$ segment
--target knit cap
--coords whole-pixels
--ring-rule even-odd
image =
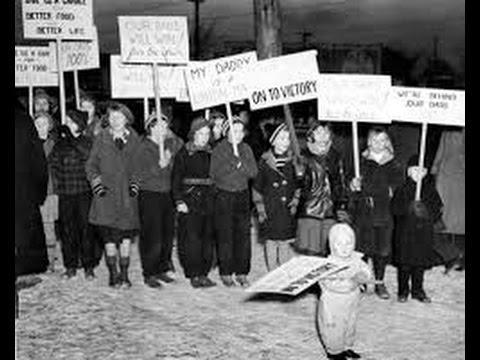
[[[267,141],[268,139],[269,143],[273,144],[276,138],[277,138],[281,131],[286,130],[287,130],[287,126],[286,123],[281,123],[279,124],[266,124],[264,128],[267,136]]]

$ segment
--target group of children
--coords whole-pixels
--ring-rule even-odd
[[[390,261],[398,266],[398,301],[405,302],[409,295],[422,302],[431,302],[423,287],[423,274],[433,259],[433,226],[441,216],[442,202],[431,181],[425,180],[427,169],[418,167],[418,157],[409,160],[406,177],[400,163],[396,160],[391,141],[385,128],[372,128],[368,135],[367,149],[362,153],[360,177],[348,176],[340,155],[332,145],[332,132],[328,123],[318,121],[312,124],[306,136],[307,144],[300,161],[292,154],[290,133],[285,123],[269,124],[264,129],[270,148],[257,163],[249,145],[244,142],[246,124],[236,115],[230,123],[221,113],[213,112],[209,120],[199,116],[192,121],[186,143],[171,131],[167,116],[153,114],[145,122],[145,136],[139,136],[131,126],[135,118],[125,104],[110,102],[103,120],[96,116],[94,100],[85,96],[81,102],[83,111],[67,110],[66,123],[53,131],[54,121],[45,109],[38,107],[34,120],[48,160],[51,178],[47,200],[41,208],[51,264],[54,260],[55,234],[60,234],[66,278],[74,277],[80,262],[87,279],[95,278],[94,269],[98,261],[91,229],[92,225],[103,241],[105,259],[109,272],[109,287],[127,287],[132,285],[129,279],[130,251],[132,240],[139,234],[139,248],[144,281],[147,286],[160,289],[162,282],[175,282],[171,260],[176,217],[179,260],[193,288],[203,288],[217,285],[208,277],[213,261],[217,261],[221,282],[228,287],[236,285],[247,286],[251,263],[251,199],[257,214],[260,234],[265,240],[265,259],[268,270],[273,270],[298,253],[326,256],[340,263],[349,263],[349,270],[335,278],[322,281],[318,316],[320,332],[331,359],[355,358],[359,355],[346,347],[354,340],[352,334],[360,291],[365,283],[374,282],[376,295],[385,300],[390,297],[384,282],[385,267]],[[421,201],[415,201],[415,189],[418,182],[423,183]],[[365,262],[369,257],[373,260],[374,281]],[[350,179],[346,204],[345,177]],[[58,219],[60,231],[56,232],[54,223]]]

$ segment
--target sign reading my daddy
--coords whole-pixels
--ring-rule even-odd
[[[55,71],[56,67],[55,54],[54,46],[15,46],[15,87],[42,86],[58,86],[58,75]]]
[[[392,87],[388,106],[392,120],[411,122],[424,122],[442,125],[465,126],[465,92],[457,90],[399,87]]]
[[[94,30],[93,15],[93,0],[22,0],[22,7],[24,34],[24,38],[43,39],[50,39],[54,38],[69,39],[92,39]]]
[[[316,58],[317,52],[314,50],[287,55],[259,61],[252,70],[248,72],[247,80],[249,89],[249,97],[251,109],[254,110],[301,101],[317,98],[318,84],[318,64]]]
[[[248,89],[246,83],[245,72],[257,63],[257,56],[256,52],[248,52],[242,54],[221,58],[203,62],[189,64],[186,69],[185,73],[191,105],[194,111],[248,98]]]
[[[391,86],[391,77],[382,75],[360,75],[338,74],[320,74],[319,79],[318,106],[318,117],[325,120],[332,121],[352,121],[382,123],[390,123],[391,121],[387,107],[387,103]]]
[[[165,16],[118,16],[120,35],[120,40],[122,61],[126,63],[132,63],[185,64],[189,61],[189,39],[187,21],[187,17]]]

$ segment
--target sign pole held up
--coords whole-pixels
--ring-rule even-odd
[[[31,86],[28,86],[28,103],[29,113],[32,118],[34,115],[34,110],[33,105],[34,101],[33,96],[34,98],[33,91],[33,86],[29,85]]]
[[[73,72],[74,78],[74,82],[75,96],[76,106],[79,111],[81,107],[80,94],[80,90],[79,83],[78,70],[74,70]]]
[[[353,147],[354,163],[355,177],[358,178],[360,177],[360,160],[359,151],[358,122],[356,121],[352,121],[352,129]]]
[[[144,99],[144,122],[146,122],[149,116],[149,100],[146,96]]]
[[[419,162],[418,166],[422,168],[424,165],[426,146],[427,130],[428,126],[427,122],[423,122],[422,125],[421,138],[420,151],[419,158]],[[421,194],[422,182],[417,182],[416,185],[415,201],[420,201],[421,199]]]
[[[57,61],[59,81],[60,98],[61,124],[65,124],[66,120],[66,109],[65,88],[62,62],[61,59],[62,59],[61,52],[61,39],[57,37],[56,41],[57,49]]]
[[[206,109],[205,112],[205,119],[208,120],[210,116],[210,109]]]
[[[233,117],[231,108],[230,103],[226,103],[227,114],[229,125],[230,131],[231,136],[232,134],[232,141],[233,139]],[[238,147],[236,143],[234,142],[232,143],[234,154],[237,158],[239,155],[238,151]]]
[[[152,70],[153,68],[153,78],[154,82],[153,87],[154,85],[155,103],[156,107],[157,121],[160,121],[162,112],[161,111],[161,101],[159,88],[158,79],[158,65],[157,63],[153,63]],[[163,140],[159,145],[160,157],[161,161],[164,161],[165,157],[165,152]]]

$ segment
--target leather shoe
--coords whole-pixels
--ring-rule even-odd
[[[70,279],[76,276],[76,269],[74,268],[68,268],[63,275],[63,277],[68,278],[66,279]]]
[[[248,280],[246,275],[237,275],[236,277],[236,281],[243,287],[248,287],[250,284]]]
[[[156,277],[150,276],[148,278],[147,276],[144,280],[145,285],[146,285],[152,288],[161,288],[163,287],[162,283],[155,278]]]
[[[201,276],[200,279],[201,282],[203,287],[212,287],[216,286],[216,283],[210,279],[206,276]]]
[[[190,279],[191,285],[194,288],[199,288],[203,287],[203,284],[200,277],[194,277]]]
[[[93,280],[95,277],[94,270],[92,268],[89,268],[85,269],[85,279],[88,280]]]
[[[155,276],[157,279],[166,283],[171,283],[175,281],[175,279],[174,279],[168,275],[164,272],[156,275]]]
[[[232,278],[231,275],[223,275],[225,276],[221,276],[221,280],[223,284],[227,287],[231,287],[235,286],[235,283]]]
[[[354,359],[358,359],[362,357],[357,353],[354,351],[350,349],[347,350],[342,353],[348,358]]]
[[[383,284],[379,284],[375,286],[375,292],[379,298],[386,300],[390,299],[390,295],[385,285]]]
[[[432,302],[430,298],[423,292],[424,293],[415,294],[414,296],[412,293],[412,299],[418,300],[419,301],[423,303],[430,303]]]
[[[399,295],[398,298],[398,302],[403,303],[407,302],[408,298],[408,296],[406,295]]]

